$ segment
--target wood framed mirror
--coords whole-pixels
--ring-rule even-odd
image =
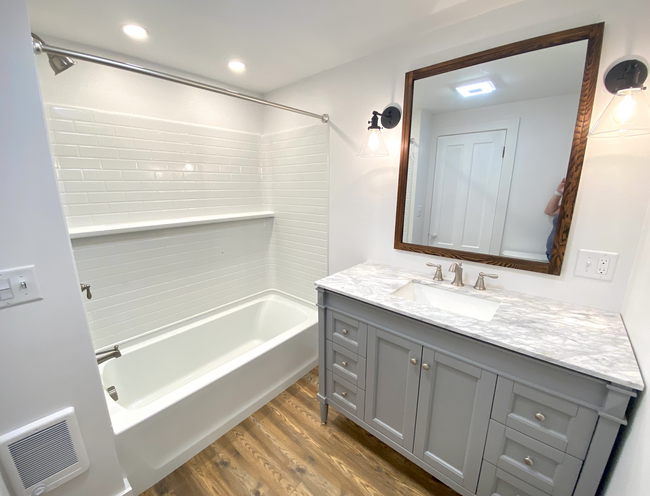
[[[525,40],[412,71],[406,74],[395,239],[395,249],[557,275],[561,273],[582,168],[597,81],[604,25],[600,23]]]

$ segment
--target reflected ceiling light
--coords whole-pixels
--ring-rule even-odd
[[[228,63],[228,67],[233,71],[236,72],[242,72],[245,70],[246,66],[243,62],[235,60],[233,60]]]
[[[390,156],[381,133],[381,128],[379,125],[379,117],[381,117],[381,123],[384,128],[391,129],[395,127],[399,124],[401,117],[401,112],[397,107],[389,106],[381,113],[374,111],[365,137],[362,143],[361,149],[358,156],[366,158],[373,157],[383,157]]]
[[[467,97],[483,94],[490,93],[496,89],[493,83],[490,80],[481,82],[464,85],[462,85],[455,88],[462,96]]]
[[[650,106],[644,92],[645,88],[643,84],[648,75],[648,69],[645,64],[637,60],[626,60],[616,65],[609,70],[605,78],[605,86],[614,96],[589,133],[589,137],[613,137],[634,136],[650,134]]]
[[[134,24],[127,24],[122,27],[123,32],[129,36],[135,39],[146,39],[149,35],[148,31],[144,28],[138,25]]]

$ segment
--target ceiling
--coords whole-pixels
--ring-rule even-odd
[[[47,40],[48,36],[83,44],[216,80],[260,93],[266,92],[355,59],[435,27],[443,19],[448,23],[451,15],[459,20],[485,12],[485,8],[464,8],[476,4],[490,4],[490,8],[497,8],[517,0],[229,0],[112,0],[108,1],[76,0],[28,0],[32,30]],[[150,32],[149,40],[137,42],[123,34],[121,27],[129,23],[139,24]],[[230,59],[239,59],[247,64],[246,72],[236,75],[226,67]]]
[[[580,93],[586,56],[587,41],[580,41],[497,60],[465,68],[416,81],[414,88],[414,108],[421,108],[437,114],[548,97]],[[490,79],[496,88],[493,92],[481,95],[464,97],[454,89],[460,85],[478,82]]]

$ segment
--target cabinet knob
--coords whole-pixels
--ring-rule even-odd
[[[416,358],[411,358],[410,361],[413,365],[417,365],[418,362]]]
[[[342,329],[342,334],[347,335],[349,331],[346,329]]]
[[[346,393],[345,391],[341,393],[342,398],[343,397],[347,397],[347,391]],[[532,465],[532,462],[531,463]]]
[[[429,370],[430,368],[429,364],[425,363],[422,366],[423,369],[425,370]]]
[[[349,364],[345,361],[344,361],[340,364],[344,367],[347,367],[348,365]]]
[[[541,413],[539,412],[535,414],[535,416],[536,420],[540,422],[544,422],[545,420],[545,416]]]
[[[524,463],[528,466],[533,466],[534,462],[533,461],[530,457],[531,456],[528,456],[524,458]]]

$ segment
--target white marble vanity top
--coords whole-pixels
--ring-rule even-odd
[[[532,357],[620,385],[642,390],[644,383],[628,336],[620,315],[549,299],[492,288],[480,293],[470,285],[460,288],[451,286],[450,281],[437,282],[432,280],[433,271],[429,274],[414,272],[382,264],[367,262],[329,276],[316,282],[315,286],[349,297],[461,334]],[[395,296],[392,293],[413,280],[454,291],[502,302],[491,321],[483,322]]]

